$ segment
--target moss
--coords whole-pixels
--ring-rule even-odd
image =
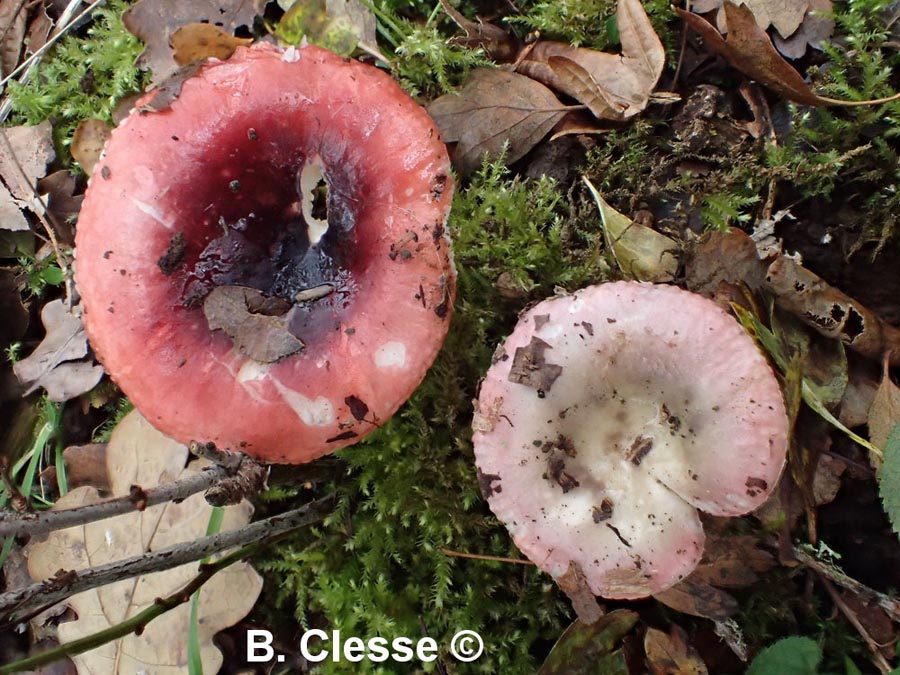
[[[463,628],[478,631],[486,639],[487,651],[468,672],[534,673],[537,663],[532,649],[543,640],[553,640],[570,618],[570,609],[549,579],[532,567],[455,558],[440,552],[440,548],[498,556],[520,557],[504,528],[490,514],[478,491],[470,439],[471,407],[479,377],[486,371],[496,342],[508,332],[522,306],[530,300],[550,294],[556,285],[572,290],[597,279],[597,270],[590,253],[593,242],[569,220],[565,196],[552,181],[524,182],[510,178],[501,165],[487,165],[456,198],[450,222],[459,272],[458,298],[447,343],[425,381],[402,411],[364,442],[339,454],[347,462],[347,475],[334,486],[340,500],[334,513],[315,532],[302,534],[256,565],[267,575],[281,579],[276,599],[284,607],[295,608],[297,620],[306,623],[317,614],[349,635],[421,636],[423,628],[446,649],[453,634]],[[526,281],[530,292],[514,301],[504,299],[495,284],[504,271]],[[358,672],[409,672],[361,664],[372,669]],[[332,665],[321,664],[322,672],[340,672]]]
[[[60,148],[67,145],[79,121],[92,117],[110,121],[112,112],[121,98],[142,88],[144,78],[134,65],[143,45],[125,29],[120,16],[131,3],[124,0],[111,0],[93,12],[93,21],[85,31],[68,35],[41,62],[30,82],[24,85],[14,82],[9,83],[9,91],[14,115],[11,122],[17,124],[36,124],[46,119],[52,119],[55,139]],[[60,154],[68,165],[68,151]]]

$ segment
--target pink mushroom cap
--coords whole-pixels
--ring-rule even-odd
[[[733,318],[709,299],[671,286],[618,282],[584,288],[571,295],[545,300],[523,314],[514,331],[498,351],[480,391],[474,422],[474,445],[480,483],[493,512],[506,525],[522,553],[559,581],[575,565],[594,594],[615,600],[644,597],[667,589],[688,575],[700,561],[705,537],[697,510],[720,516],[745,514],[762,504],[776,485],[785,463],[789,425],[778,380],[754,343]]]
[[[209,61],[183,84],[179,96],[160,112],[139,112],[148,95],[115,131],[92,177],[77,225],[76,280],[83,299],[86,329],[93,348],[113,379],[154,426],[179,441],[208,441],[274,462],[301,463],[353,443],[382,424],[409,397],[435,358],[448,329],[456,277],[445,226],[454,190],[446,150],[431,119],[384,71],[312,46],[283,50],[265,43],[239,49],[228,62]],[[244,346],[206,320],[204,301],[220,286],[248,287],[291,307],[283,316],[252,320],[283,322],[290,336],[276,332],[275,339],[299,340],[303,347],[279,358],[251,358]],[[327,216],[312,211],[315,187],[327,186]]]

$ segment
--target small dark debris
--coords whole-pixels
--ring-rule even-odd
[[[359,398],[351,394],[344,399],[345,404],[349,407],[352,416],[358,421],[363,421],[370,410],[367,405]]]
[[[594,523],[600,523],[610,519],[613,513],[613,501],[608,497],[604,497],[599,507],[597,506],[592,507],[592,515]]]
[[[111,171],[108,166],[104,165],[101,169],[100,173],[102,178],[105,180],[109,180],[111,177]]]
[[[539,395],[550,390],[553,384],[562,372],[562,367],[556,364],[547,363],[545,356],[545,351],[552,346],[537,337],[532,337],[531,343],[527,346],[518,348],[515,353],[508,378],[512,382],[525,385],[538,390]]]
[[[345,440],[357,437],[359,435],[353,431],[346,431],[333,437],[326,439],[327,444],[328,443]]]
[[[768,487],[767,481],[763,479],[755,477],[748,477],[745,485],[747,488],[747,494],[752,497],[756,496],[767,489]]]
[[[623,545],[630,548],[631,546],[629,542],[625,539],[617,528],[610,523],[606,523],[606,527],[608,527],[613,532]]]
[[[502,492],[502,486],[498,483],[501,479],[500,475],[496,474],[485,474],[479,469],[477,469],[477,478],[480,490],[485,499],[489,499],[493,494]],[[495,481],[499,484],[494,485]]]
[[[581,324],[589,335],[592,336],[594,335],[594,331],[592,323],[586,321],[582,321]]]
[[[172,237],[164,254],[158,259],[157,264],[164,275],[171,276],[184,259],[187,247],[183,232],[178,232]]]
[[[653,439],[641,436],[634,440],[630,447],[626,451],[626,459],[630,460],[635,466],[639,466],[643,460],[653,447]]]

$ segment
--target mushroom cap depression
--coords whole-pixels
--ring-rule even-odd
[[[752,340],[729,314],[704,297],[669,286],[620,282],[584,288],[571,295],[545,300],[523,314],[513,333],[499,349],[480,391],[474,423],[474,443],[480,483],[493,512],[507,526],[521,551],[558,581],[573,568],[581,573],[594,595],[623,599],[643,597],[667,589],[689,574],[701,558],[704,536],[697,509],[722,517],[746,513],[759,506],[777,483],[785,462],[788,422],[778,381]]]
[[[83,298],[86,329],[92,345],[111,376],[153,425],[179,441],[208,441],[274,462],[301,463],[352,443],[382,424],[408,398],[434,360],[448,328],[456,278],[445,228],[453,191],[447,152],[430,117],[387,75],[375,68],[313,46],[284,50],[265,44],[239,49],[228,62],[209,61],[183,83],[179,96],[159,112],[140,112],[155,104],[150,93],[113,134],[91,180],[78,222],[76,279]]]

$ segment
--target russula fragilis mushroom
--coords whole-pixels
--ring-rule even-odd
[[[446,333],[454,294],[455,272],[444,227],[453,194],[448,156],[431,119],[385,72],[313,46],[287,50],[263,44],[238,50],[228,62],[207,62],[184,83],[177,98],[159,112],[145,112],[150,94],[115,131],[93,175],[78,222],[76,280],[81,291],[89,340],[110,374],[150,422],[179,441],[203,440],[276,462],[301,463],[354,442],[383,423],[409,396],[433,361]]]
[[[474,423],[474,444],[480,484],[493,512],[507,526],[520,550],[564,587],[581,579],[593,594],[613,599],[639,598],[660,592],[687,576],[700,560],[705,538],[697,510],[720,516],[741,515],[759,506],[775,486],[785,463],[788,423],[778,381],[752,340],[732,317],[708,299],[670,286],[620,282],[584,288],[571,295],[545,300],[523,314],[513,333],[499,349],[480,391]]]

